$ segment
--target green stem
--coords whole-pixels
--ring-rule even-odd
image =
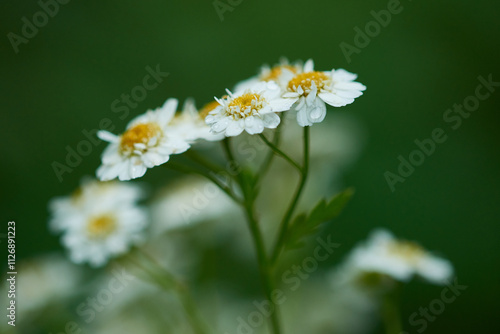
[[[395,291],[386,295],[383,303],[383,307],[382,311],[384,326],[387,334],[398,334],[402,333],[402,328],[401,317],[398,305],[399,295],[399,289],[396,287]]]
[[[257,175],[261,180],[269,168],[275,155],[274,150],[271,150],[267,155],[261,166]],[[281,130],[285,120],[285,117],[281,117],[281,121],[278,127],[275,131],[272,143],[274,147],[279,147],[279,145],[281,138],[282,131]]]
[[[193,150],[189,150],[185,153],[190,159],[206,168],[207,169],[216,173],[219,172],[224,171],[224,168],[206,159],[195,151]]]
[[[128,260],[133,263],[145,272],[151,280],[154,283],[163,290],[168,291],[174,290],[177,294],[180,301],[189,320],[189,323],[195,334],[203,334],[208,333],[198,314],[195,304],[187,287],[185,284],[178,280],[168,271],[164,268],[154,259],[150,255],[140,251],[139,253],[147,260],[149,264],[153,266],[155,270],[151,270],[148,266],[143,265],[141,261],[137,261],[129,255]]]
[[[273,305],[273,310],[270,316],[270,321],[273,333],[276,334],[281,334],[281,330],[278,313],[279,314],[278,305],[273,303],[272,297],[272,293],[274,289],[272,279],[271,270],[262,235],[256,218],[254,214],[255,187],[253,186],[248,187],[247,180],[239,173],[237,176],[237,180],[244,195],[244,201],[243,206],[257,255],[257,260],[261,279],[264,290],[265,296],[270,305]],[[232,151],[229,138],[225,138],[223,142],[223,147],[228,160],[238,167],[240,167]]]
[[[242,200],[237,197],[233,192],[231,188],[221,183],[216,177],[212,175],[208,172],[195,168],[188,166],[183,165],[172,162],[169,162],[161,166],[165,166],[166,168],[188,174],[197,174],[202,176],[206,178],[212,182],[237,203],[241,204]]]
[[[279,310],[278,305],[273,302],[272,298],[272,294],[274,287],[272,280],[271,269],[266,253],[264,244],[261,232],[259,228],[258,223],[254,215],[253,202],[251,201],[246,201],[245,206],[245,212],[254,243],[257,254],[257,258],[259,267],[259,270],[266,298],[269,304],[273,306],[273,309],[270,316],[271,325],[274,334],[280,334],[281,330],[279,318]]]
[[[278,155],[283,158],[300,171],[302,171],[302,168],[292,159],[285,153],[267,139],[263,134],[259,134],[259,137],[263,140],[265,144],[269,146],[273,152],[274,152]]]
[[[303,167],[299,169],[301,172],[299,184],[294,196],[281,222],[280,227],[278,238],[275,244],[271,258],[271,266],[275,264],[280,254],[282,249],[289,224],[297,204],[303,191],[307,178],[309,170],[309,126],[304,127],[304,132],[303,136],[304,144],[303,151],[304,149],[303,160]]]
[[[236,163],[236,160],[232,151],[230,143],[230,138],[226,137],[222,142],[223,148],[225,152],[227,159],[231,162]]]

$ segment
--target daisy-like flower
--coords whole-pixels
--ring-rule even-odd
[[[219,104],[205,119],[206,123],[211,126],[212,133],[223,133],[226,137],[236,136],[245,131],[250,134],[258,134],[263,132],[265,128],[275,129],[280,123],[280,117],[275,113],[288,110],[294,102],[290,99],[284,99],[280,97],[281,91],[279,87],[276,83],[272,82],[260,82],[248,89],[233,94],[228,90],[229,96],[225,98],[216,100]]]
[[[211,110],[215,109],[219,104],[215,101],[211,102],[206,105],[199,111],[197,110],[193,99],[190,98],[185,101],[181,112],[179,113],[172,119],[167,128],[168,133],[171,133],[178,137],[183,139],[191,144],[200,139],[208,141],[217,141],[224,138],[224,134],[217,134],[210,131],[210,127],[205,122],[205,118]]]
[[[300,72],[302,68],[302,64],[300,62],[296,62],[291,64],[286,58],[281,58],[279,64],[272,67],[267,65],[263,65],[260,70],[258,75],[252,77],[248,79],[244,80],[235,85],[234,91],[242,91],[250,88],[259,82],[263,81],[267,82],[272,81],[276,82],[282,89],[286,88],[287,84],[294,76],[296,74]]]
[[[434,255],[427,251],[419,245],[413,242],[395,239],[390,232],[383,230],[377,230],[372,233],[367,242],[355,248],[348,258],[344,270],[345,277],[350,277],[362,283],[380,283],[389,278],[397,281],[408,282],[413,276],[417,275],[434,284],[443,284],[453,276],[453,269],[452,265],[449,261]]]
[[[81,189],[69,198],[57,198],[52,201],[49,206],[52,212],[51,229],[62,232],[62,243],[69,251],[71,260],[76,263],[82,263],[87,262],[96,267],[104,265],[109,258],[125,253],[131,245],[138,243],[142,238],[142,232],[146,225],[146,211],[137,205],[137,201],[141,198],[141,191],[135,185],[113,181],[109,182],[100,182],[93,180],[88,180],[82,184]]]
[[[366,87],[360,83],[354,81],[357,77],[357,75],[341,69],[323,72],[324,71],[314,71],[314,62],[310,59],[305,64],[301,73],[297,74],[288,82],[286,90],[282,97],[292,100],[294,103],[293,109],[297,110],[297,120],[300,126],[310,126],[314,123],[322,122],[326,115],[326,104],[336,107],[341,107],[352,103],[354,99],[362,95]]]
[[[106,131],[99,131],[97,136],[101,139],[110,143],[103,153],[102,158],[102,164],[97,171],[97,175],[101,181],[105,181],[113,179],[117,177],[121,180],[129,180],[143,176],[148,168],[160,165],[168,161],[171,154],[177,154],[185,152],[190,146],[187,141],[173,131],[168,132],[168,128],[176,112],[178,101],[172,98],[167,100],[163,106],[153,111],[149,111],[135,118],[129,123],[125,132],[119,136],[110,133]]]

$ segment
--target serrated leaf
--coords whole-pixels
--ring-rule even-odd
[[[349,188],[334,196],[331,200],[327,201],[323,199],[318,202],[309,214],[303,213],[298,215],[289,226],[285,239],[285,249],[297,249],[303,247],[306,238],[315,233],[322,224],[338,216],[352,196],[354,192],[352,188]]]

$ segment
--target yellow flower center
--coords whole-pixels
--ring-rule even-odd
[[[200,109],[199,114],[200,118],[204,120],[209,113],[220,105],[217,101],[213,101],[206,104]]]
[[[302,73],[295,76],[288,84],[288,90],[296,92],[299,86],[304,90],[303,96],[307,96],[311,89],[312,82],[314,82],[317,89],[319,91],[325,86],[329,78],[325,73],[317,71]]]
[[[266,101],[263,97],[256,93],[246,93],[234,99],[227,105],[227,107],[225,111],[227,116],[232,116],[236,120],[241,119],[257,114],[258,112],[263,106]]]
[[[123,152],[131,153],[135,150],[142,150],[136,147],[136,144],[142,144],[147,145],[150,140],[156,136],[161,135],[161,130],[159,126],[155,123],[147,123],[143,124],[139,124],[132,127],[122,134],[121,138],[120,147]]]
[[[96,239],[100,239],[104,238],[108,236],[115,231],[117,226],[115,218],[109,215],[101,215],[103,216],[98,216],[90,220],[87,225],[87,232],[90,238]]]
[[[425,250],[419,245],[413,242],[407,241],[399,241],[389,244],[389,252],[396,254],[406,259],[411,262],[415,262],[425,254]]]
[[[261,78],[262,81],[274,81],[278,80],[281,75],[283,71],[283,69],[286,69],[296,74],[296,70],[293,66],[289,65],[277,65],[279,66],[274,66],[270,71],[270,72],[263,76]]]

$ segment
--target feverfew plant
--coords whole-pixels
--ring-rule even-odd
[[[62,234],[62,243],[67,248],[71,262],[88,263],[94,267],[104,266],[111,261],[118,261],[133,265],[142,272],[140,276],[164,289],[178,294],[193,332],[199,334],[210,332],[210,328],[197,311],[186,284],[166,268],[161,258],[153,258],[148,251],[148,239],[157,242],[161,235],[183,227],[183,223],[198,222],[204,219],[219,219],[231,212],[232,220],[244,219],[250,233],[257,261],[263,296],[273,310],[268,316],[270,332],[277,334],[284,333],[279,302],[275,303],[278,273],[284,253],[303,247],[308,237],[316,233],[321,225],[335,218],[351,198],[353,192],[350,188],[330,198],[319,198],[316,205],[302,213],[296,212],[309,177],[322,179],[322,175],[310,175],[310,132],[313,125],[324,121],[328,114],[327,107],[340,108],[352,103],[363,94],[367,87],[356,81],[358,76],[343,69],[315,70],[313,60],[290,62],[284,58],[277,66],[263,66],[257,75],[238,83],[232,91],[228,89],[198,109],[193,99],[187,99],[180,109],[176,98],[168,98],[162,106],[138,116],[129,123],[122,134],[116,135],[103,130],[98,133],[99,138],[109,143],[102,155],[102,163],[97,170],[97,180],[86,180],[72,196],[54,199],[50,205],[51,216],[50,225],[53,232]],[[373,273],[406,283],[413,275],[419,275],[432,282],[439,283],[451,274],[451,263],[431,256],[421,249],[394,240],[388,232],[378,232],[369,243],[354,252],[345,271],[351,278]],[[260,195],[273,187],[273,183],[264,179],[274,161],[277,156],[298,174],[298,182],[292,194],[282,193],[288,201],[273,235],[263,235],[271,230],[262,226],[262,217],[267,213],[258,210],[256,202]],[[162,225],[151,228],[154,238],[148,236],[148,210],[141,202],[145,193],[139,185],[127,181],[143,177],[148,169],[159,167],[205,178],[204,182],[186,182],[182,187],[170,186],[164,190],[163,199],[152,206],[153,215]],[[216,196],[228,196],[220,204],[213,197],[204,201],[212,207],[202,219],[189,217],[189,221],[183,222],[184,213],[181,208],[191,201],[190,188],[193,183],[219,188]],[[252,165],[240,160],[235,148],[235,136],[254,136],[266,148]],[[283,150],[281,143],[283,127],[295,127],[301,132],[292,139],[294,147],[301,147],[300,158]],[[206,150],[220,146],[222,154]],[[295,117],[296,125],[284,120]],[[234,214],[234,207],[239,208],[240,214]],[[225,160],[221,163],[221,154]]]

